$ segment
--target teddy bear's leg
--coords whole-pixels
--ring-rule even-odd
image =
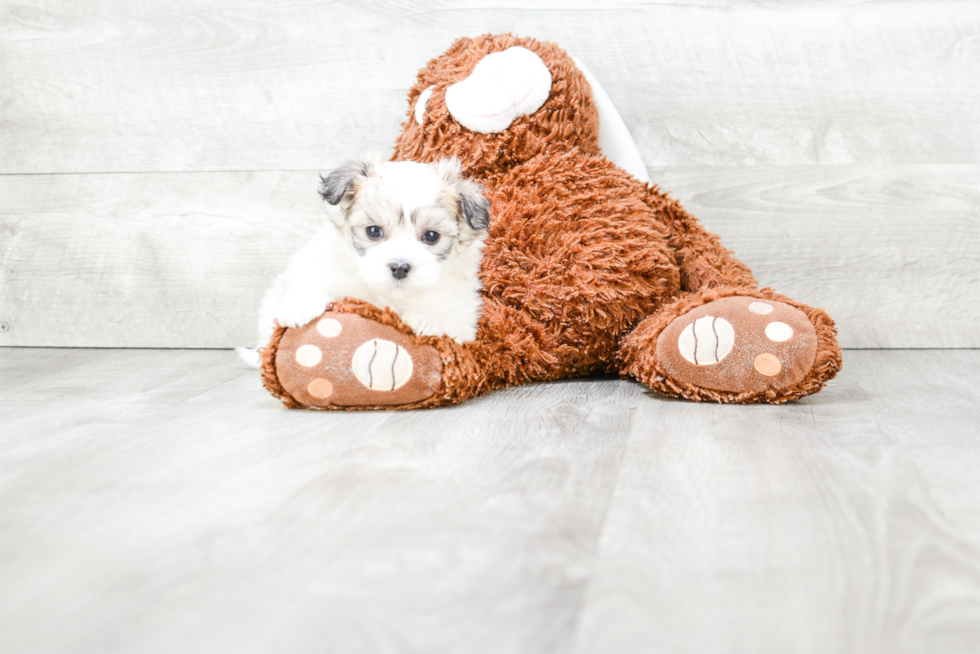
[[[417,336],[391,312],[357,300],[346,299],[332,304],[327,312],[303,327],[292,329],[277,328],[268,346],[261,350],[264,386],[290,408],[342,409],[415,408],[454,403],[471,396],[482,379],[472,354],[449,337]]]
[[[682,293],[639,323],[632,333],[622,341],[618,355],[620,371],[667,395],[701,401],[778,403],[817,392],[840,369],[841,359],[833,321],[824,311],[812,308],[766,289],[759,290],[750,269],[742,263],[677,202],[667,197],[654,186],[647,186],[644,202],[662,217],[677,258]]]
[[[621,344],[619,353],[620,373],[631,376],[663,394],[698,401],[737,403],[765,402],[780,403],[816,392],[840,370],[841,359],[834,323],[823,310],[811,308],[767,289],[718,287],[683,295],[642,321]]]
[[[299,329],[277,329],[268,346],[262,349],[263,382],[267,389],[291,408],[341,409],[402,409],[431,407],[455,403],[495,388],[556,376],[560,368],[548,333],[527,314],[488,298],[476,341],[462,345],[447,337],[418,336],[390,310],[381,310],[365,302],[350,299],[334,303],[326,313]]]
[[[681,290],[692,292],[715,286],[758,287],[750,268],[734,257],[732,252],[721,244],[719,237],[705,230],[700,221],[690,214],[675,200],[665,195],[655,186],[647,185],[644,202],[661,217],[663,223],[668,229],[667,239],[674,251],[681,277]]]

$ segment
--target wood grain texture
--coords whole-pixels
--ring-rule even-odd
[[[555,41],[585,60],[619,108],[648,166],[977,163],[980,150],[980,87],[976,83],[976,62],[980,56],[980,5],[971,1],[909,2],[674,2],[670,3],[571,1],[518,6],[508,2],[384,0],[289,4],[266,0],[245,4],[228,2],[102,0],[84,3],[0,2],[1,173],[303,170],[321,168],[325,159],[373,150],[388,151],[406,113],[405,94],[419,68],[461,35],[508,31]]]
[[[260,295],[323,218],[316,171],[301,172],[0,176],[0,195],[7,205],[0,221],[0,319],[11,327],[0,335],[0,345],[167,347],[222,347],[252,345]],[[980,347],[980,172],[980,166],[938,165],[928,166],[689,168],[652,169],[651,173],[757,272],[758,280],[813,306],[827,307],[839,325],[841,342],[847,347]]]
[[[692,167],[650,170],[654,180],[680,200],[751,267],[759,281],[812,306],[827,308],[839,327],[842,346],[857,348],[907,348],[980,347],[980,171],[976,166],[930,166],[756,167],[744,168]]]
[[[970,654],[980,648],[980,434],[980,351],[847,351],[842,375],[817,396],[778,407],[698,405],[655,397],[631,381],[587,380],[513,388],[451,408],[426,411],[331,414],[285,410],[261,389],[256,372],[242,369],[231,352],[0,348],[0,651],[30,654],[144,652],[406,652],[445,653],[644,652]]]
[[[0,345],[210,347],[250,344],[259,296],[319,219],[314,176],[365,150],[388,151],[406,111],[403,98],[418,69],[460,35],[506,30],[557,41],[588,63],[620,110],[656,180],[680,198],[751,265],[762,282],[834,314],[847,347],[980,347],[978,231],[980,144],[980,87],[975,83],[980,6],[972,2],[824,2],[610,3],[553,0],[521,8],[502,3],[393,0],[302,4],[99,0],[88,4],[0,1],[0,320],[10,325]]]
[[[641,404],[597,554],[597,562],[573,641],[575,652],[757,652],[844,653],[976,652],[980,647],[980,481],[975,464],[980,456],[980,380],[976,373],[980,352],[850,352],[846,353],[844,375],[826,392],[776,412],[760,407],[707,407],[696,411],[684,403]]]
[[[7,207],[0,219],[0,317],[11,328],[0,336],[1,345],[192,347],[254,345],[258,306],[262,293],[322,220],[317,173],[219,173],[138,175],[0,176],[0,194]]]
[[[31,387],[2,384],[0,471],[0,650],[14,652],[156,651],[225,652],[309,651],[352,652],[458,651],[460,642],[494,643],[498,651],[552,651],[570,628],[623,450],[635,393],[621,393],[622,384],[576,383],[520,389],[448,410],[398,414],[384,412],[339,414],[287,411],[260,388],[258,374],[243,369],[230,351],[53,351],[57,354],[0,349],[5,383],[19,366]],[[47,365],[58,353],[71,373]],[[86,372],[95,383],[80,384]]]

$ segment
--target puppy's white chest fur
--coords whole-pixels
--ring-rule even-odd
[[[287,327],[300,327],[321,314],[329,302],[351,296],[392,310],[419,335],[447,335],[462,343],[475,339],[482,303],[478,273],[489,219],[488,206],[477,185],[459,178],[459,163],[451,159],[428,165],[409,162],[381,163],[372,159],[350,162],[324,179],[321,194],[332,205],[327,222],[294,257],[266,294],[259,315],[259,348],[267,344],[276,324]]]

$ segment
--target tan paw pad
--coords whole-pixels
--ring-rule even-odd
[[[769,377],[777,375],[780,371],[782,366],[778,358],[769,353],[763,353],[756,357],[753,364],[754,369],[760,374]]]
[[[307,390],[310,395],[318,399],[326,399],[333,393],[333,385],[328,380],[321,378],[315,378],[308,383]]]

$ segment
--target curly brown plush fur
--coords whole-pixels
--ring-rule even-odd
[[[420,408],[452,403],[504,386],[606,372],[632,377],[661,393],[697,401],[779,403],[816,392],[840,369],[841,359],[834,324],[827,314],[765,289],[759,290],[750,270],[675,201],[654,186],[642,184],[604,157],[598,148],[598,117],[589,85],[570,57],[556,45],[508,35],[488,35],[458,40],[445,54],[427,63],[410,92],[408,117],[397,140],[393,159],[430,162],[452,154],[461,160],[466,175],[483,183],[491,205],[491,224],[481,271],[485,303],[476,341],[460,346],[449,338],[417,337],[413,343],[438,349],[443,368],[431,396],[415,404],[390,406],[384,403],[354,408]],[[761,391],[720,390],[727,384],[694,384],[683,372],[671,374],[657,353],[658,340],[668,326],[712,302],[734,296],[757,298],[764,311],[790,312],[807,326],[797,359],[771,368],[757,363],[754,383],[768,385]],[[444,101],[447,88],[465,79],[485,56],[517,45],[535,52],[552,72],[551,94],[539,111],[518,118],[502,132],[485,134],[469,131],[451,116]],[[355,312],[367,319],[411,333],[392,313],[354,300],[335,304],[333,312]],[[275,364],[281,329],[263,354],[265,386],[289,406],[301,405],[279,385]],[[422,91],[434,87],[420,126],[414,118],[414,107]],[[738,309],[729,308],[724,317],[742,330]],[[792,369],[800,371],[799,382],[782,383]],[[699,367],[700,378],[712,369]]]

